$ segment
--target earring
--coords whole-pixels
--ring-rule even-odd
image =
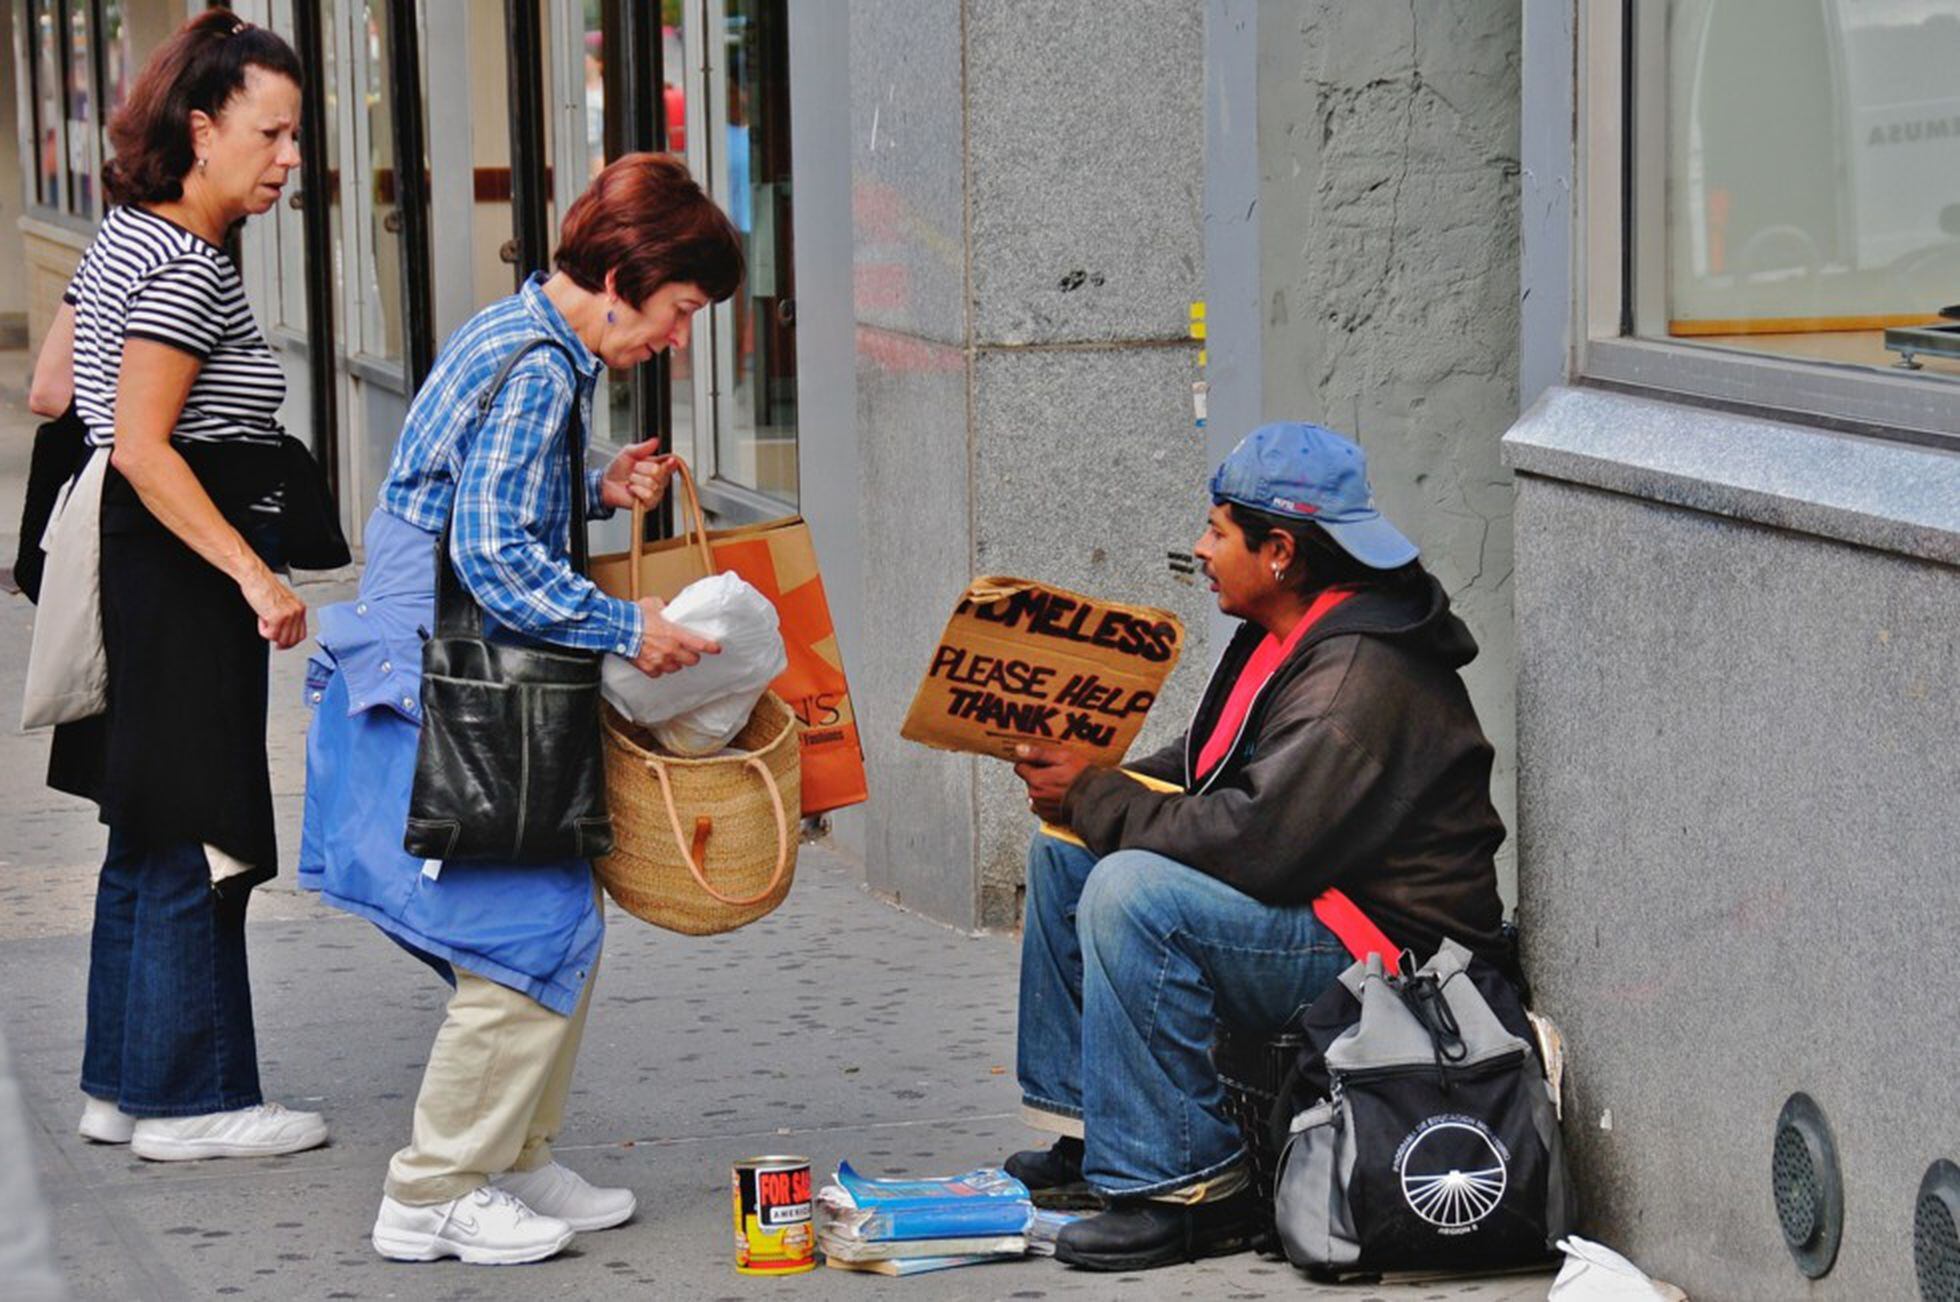
[[[609,309],[606,314],[606,321],[609,325],[616,323],[615,312]]]
[[[1284,573],[1284,567],[1275,564],[1272,568],[1272,574],[1275,582],[1281,581]]]
[[[197,168],[201,175],[206,171],[208,163],[208,159],[200,156],[197,160]]]

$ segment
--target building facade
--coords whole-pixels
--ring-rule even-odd
[[[1960,0],[1425,0],[1403,8],[1329,0],[1127,0],[1118,6],[978,0],[237,0],[238,11],[291,35],[310,71],[305,183],[239,247],[256,308],[292,378],[287,417],[332,466],[349,526],[364,518],[412,389],[446,333],[548,258],[554,222],[597,165],[630,147],[681,152],[745,232],[752,276],[681,357],[608,378],[595,438],[610,445],[661,432],[698,467],[716,522],[801,511],[815,531],[866,748],[872,800],[831,820],[874,892],[961,927],[1016,925],[1027,821],[1004,765],[902,743],[896,731],[950,605],[974,573],[1019,573],[1180,612],[1193,636],[1140,746],[1181,727],[1224,628],[1182,563],[1203,521],[1207,469],[1257,422],[1318,419],[1366,445],[1384,509],[1415,538],[1483,648],[1465,678],[1500,755],[1493,793],[1515,834],[1503,866],[1541,1003],[1572,1037],[1566,1120],[1592,1231],[1698,1297],[1907,1297],[1954,1225],[1919,1190],[1936,1159],[1960,1157],[1960,979],[1944,961],[1960,902],[1955,626],[1960,626],[1960,365],[1938,309],[1960,301]],[[11,0],[10,131],[0,143],[0,240],[20,239],[22,276],[0,255],[0,332],[14,313],[37,339],[98,210],[102,114],[186,0]],[[1833,1129],[1844,1224],[1829,1227],[1828,1158],[1779,1113],[1801,1091]]]
[[[1520,891],[1536,993],[1574,1044],[1565,1124],[1597,1235],[1700,1298],[1865,1298],[1950,1295],[1960,1274],[1954,1167],[1960,1156],[1960,979],[1944,961],[1960,911],[1960,637],[1960,365],[1945,308],[1960,301],[1959,5],[1948,1],[1528,0],[1523,9],[1521,417],[1503,440],[1516,492]],[[1834,1139],[1821,1142],[1786,1104],[1802,1093]]]

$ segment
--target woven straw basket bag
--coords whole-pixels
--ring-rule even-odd
[[[736,929],[767,914],[780,904],[791,886],[798,845],[795,811],[801,809],[800,727],[787,703],[767,692],[726,752],[689,759],[656,749],[650,734],[606,706],[602,711],[608,800],[615,828],[615,852],[594,862],[597,873],[614,901],[639,919],[684,934],[705,935]]]

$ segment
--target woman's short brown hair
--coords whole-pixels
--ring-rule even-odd
[[[608,271],[614,274],[614,292],[637,309],[669,281],[695,285],[716,302],[732,296],[745,271],[740,238],[724,212],[701,190],[682,161],[672,155],[642,152],[624,155],[604,168],[565,214],[555,266],[581,288],[594,292],[603,291]]]
[[[300,84],[301,68],[293,49],[277,34],[239,19],[231,10],[215,7],[189,20],[151,55],[138,76],[123,107],[112,116],[107,133],[115,156],[104,165],[103,181],[110,200],[119,204],[174,201],[182,196],[182,181],[195,162],[190,115],[197,110],[216,120],[230,99],[244,87],[248,68],[257,67]]]

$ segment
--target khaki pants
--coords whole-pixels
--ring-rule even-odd
[[[457,986],[432,1047],[415,1108],[411,1142],[392,1156],[384,1188],[387,1195],[412,1206],[441,1203],[470,1193],[498,1172],[534,1170],[552,1161],[550,1143],[559,1129],[597,972],[596,960],[574,1013],[568,1017],[551,1011],[527,996],[456,967]]]

